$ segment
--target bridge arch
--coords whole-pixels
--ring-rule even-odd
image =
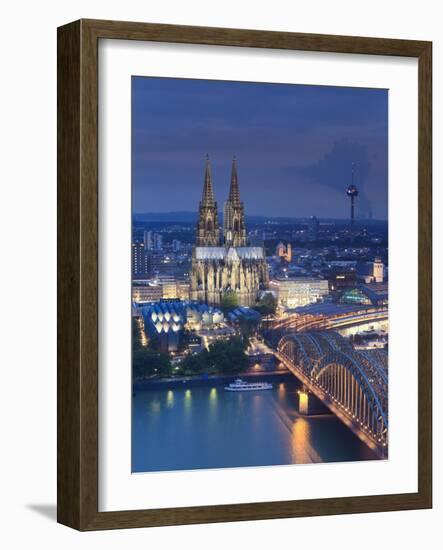
[[[310,340],[307,333],[302,333],[298,334],[293,334],[282,337],[278,345],[278,351],[284,355],[302,370],[305,375],[309,376],[316,363],[321,357],[318,347]]]
[[[338,351],[333,351],[324,356],[315,367],[311,374],[313,380],[346,410],[352,417],[368,428],[371,433],[378,438],[384,440],[388,425],[387,411],[385,411],[382,402],[361,365],[356,359],[345,353]]]
[[[387,355],[383,352],[372,353],[355,351],[350,343],[336,332],[328,331],[321,333],[298,333],[285,335],[279,340],[277,351],[294,366],[295,374],[299,373],[305,377],[313,388],[319,388],[328,401],[354,424],[358,425],[365,434],[379,446],[387,447],[388,425],[387,379]]]

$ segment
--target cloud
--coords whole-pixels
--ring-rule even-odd
[[[371,174],[372,167],[368,152],[368,145],[356,142],[352,142],[346,138],[342,138],[334,143],[332,149],[327,152],[321,159],[307,166],[299,168],[299,174],[317,185],[322,185],[344,193],[349,184],[353,181],[357,186],[359,190],[359,196],[358,200],[360,216],[366,217],[373,212],[371,202],[367,196],[365,186]],[[354,171],[354,177],[351,176]]]
[[[386,217],[387,206],[387,91],[355,88],[242,83],[215,81],[138,77],[133,79],[133,170],[134,208],[139,211],[177,209],[175,203],[194,209],[201,193],[205,153],[210,154],[218,201],[223,202],[229,183],[230,160],[235,153],[238,159],[242,194],[251,214],[268,212],[270,216],[296,211],[299,216],[310,215],[315,209],[333,217],[347,215],[345,191],[351,180],[351,163],[355,162],[355,179],[360,192],[357,208],[366,215],[374,205],[374,216]]]

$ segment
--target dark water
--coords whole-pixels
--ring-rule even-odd
[[[222,386],[181,388],[138,391],[133,400],[133,410],[132,467],[134,472],[290,464],[365,460],[376,459],[374,453],[337,419],[329,414],[308,417],[300,416],[297,411],[297,386],[291,382],[275,383],[273,390],[257,392],[225,392]]]

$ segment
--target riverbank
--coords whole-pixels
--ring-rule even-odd
[[[255,381],[270,380],[277,382],[294,381],[295,377],[287,370],[281,370],[269,372],[248,372],[226,375],[197,376],[142,380],[136,380],[133,384],[133,391],[141,391],[153,389],[192,387],[204,387],[218,385],[222,385],[233,381],[237,378],[248,379],[254,379]]]

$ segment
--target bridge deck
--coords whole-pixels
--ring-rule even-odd
[[[334,414],[356,435],[381,458],[386,458],[386,448],[380,448],[360,427],[360,426],[343,413],[340,407],[337,406],[323,390],[314,384],[312,382],[307,376],[294,366],[295,365],[282,354],[275,350],[274,352],[279,361],[284,364],[286,368],[304,384],[309,391],[310,391],[328,407],[330,411]]]

